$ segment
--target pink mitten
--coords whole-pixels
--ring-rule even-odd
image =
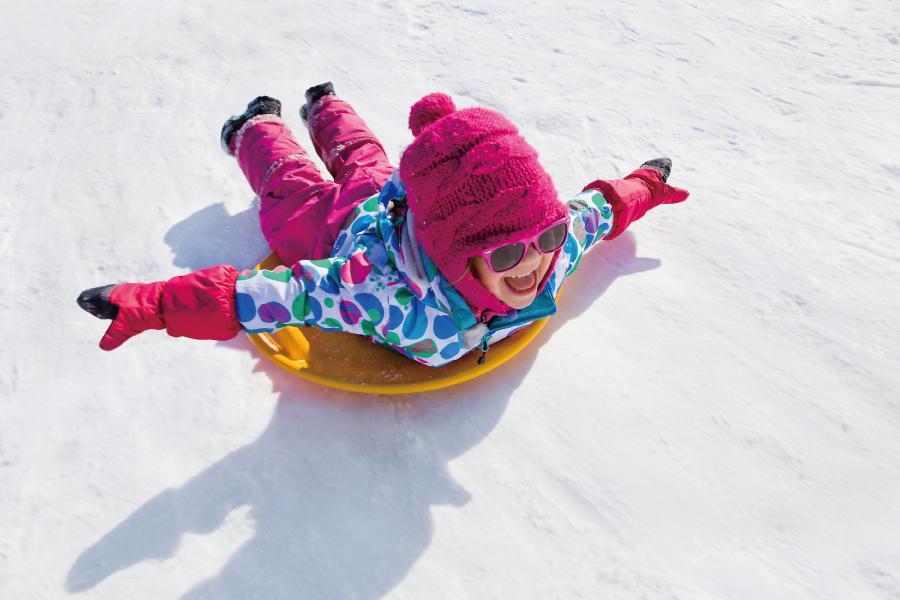
[[[591,189],[601,192],[612,208],[614,216],[613,228],[605,239],[612,239],[624,232],[631,223],[641,218],[648,210],[661,204],[680,203],[688,198],[689,191],[666,184],[671,167],[671,162],[668,158],[650,160],[623,179],[615,180],[597,180],[587,185],[584,189]]]

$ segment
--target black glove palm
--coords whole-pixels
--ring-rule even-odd
[[[656,169],[661,174],[663,182],[665,183],[671,173],[672,163],[671,159],[663,157],[649,160],[642,164],[641,167],[648,167]]]
[[[82,291],[77,299],[78,305],[84,310],[98,318],[102,319],[113,320],[117,317],[119,309],[117,305],[112,303],[109,299],[110,294],[115,287],[114,284],[92,288]]]

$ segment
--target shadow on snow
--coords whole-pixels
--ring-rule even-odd
[[[285,373],[263,358],[255,368],[267,372],[280,396],[270,423],[257,440],[228,454],[178,487],[164,490],[150,499],[80,555],[67,574],[66,589],[75,593],[93,588],[107,578],[142,561],[174,557],[184,534],[207,534],[219,528],[230,513],[247,505],[255,532],[228,560],[218,573],[187,590],[183,598],[379,598],[399,583],[428,547],[433,531],[431,505],[462,506],[472,498],[449,476],[447,464],[483,440],[498,423],[514,391],[524,381],[544,342],[560,327],[589,308],[616,278],[658,267],[659,260],[636,257],[636,241],[628,231],[618,239],[601,244],[583,260],[578,274],[566,283],[558,313],[530,346],[507,364],[486,376],[453,388],[411,396],[364,396],[319,387]],[[249,267],[247,252],[261,253],[253,208],[231,217],[221,204],[208,206],[173,227],[165,238],[175,253],[175,265],[196,269],[227,260]],[[255,352],[247,338],[223,343],[231,348]]]

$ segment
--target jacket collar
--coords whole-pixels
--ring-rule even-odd
[[[487,323],[487,331],[510,328],[552,315],[557,309],[553,291],[554,268],[559,252],[554,258],[540,286],[541,291],[529,306],[520,310],[511,309],[488,292],[470,273],[467,277],[472,282],[468,285],[450,284],[415,239],[414,226],[414,216],[405,203],[406,190],[399,176],[399,170],[395,170],[379,193],[379,202],[384,205],[386,214],[392,219],[390,224],[398,251],[395,256],[395,261],[400,278],[419,301],[433,295],[436,305],[450,315],[459,331],[469,330],[481,323]],[[482,306],[481,310],[472,311],[473,304]]]

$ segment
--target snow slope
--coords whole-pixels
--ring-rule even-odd
[[[678,3],[573,0],[469,3],[410,0],[228,3],[58,0],[50,3],[5,2],[0,50],[0,252],[8,269],[0,294],[0,369],[0,599],[234,598],[790,598],[900,598],[900,309],[900,46],[900,4],[851,0],[788,4],[702,0]],[[104,327],[74,305],[79,290],[108,282],[168,277],[222,261],[247,266],[265,254],[251,193],[235,164],[217,147],[220,123],[260,92],[280,97],[305,142],[297,110],[306,86],[329,79],[356,106],[396,159],[410,137],[404,125],[409,105],[428,91],[448,91],[461,106],[486,105],[505,112],[539,150],[562,195],[570,195],[591,179],[622,175],[648,158],[668,154],[676,161],[672,181],[693,191],[688,203],[656,210],[628,234],[595,250],[566,289],[560,313],[524,356],[484,380],[420,397],[380,398],[337,393],[292,379],[260,360],[245,339],[216,344],[145,335],[108,355],[95,347]]]

